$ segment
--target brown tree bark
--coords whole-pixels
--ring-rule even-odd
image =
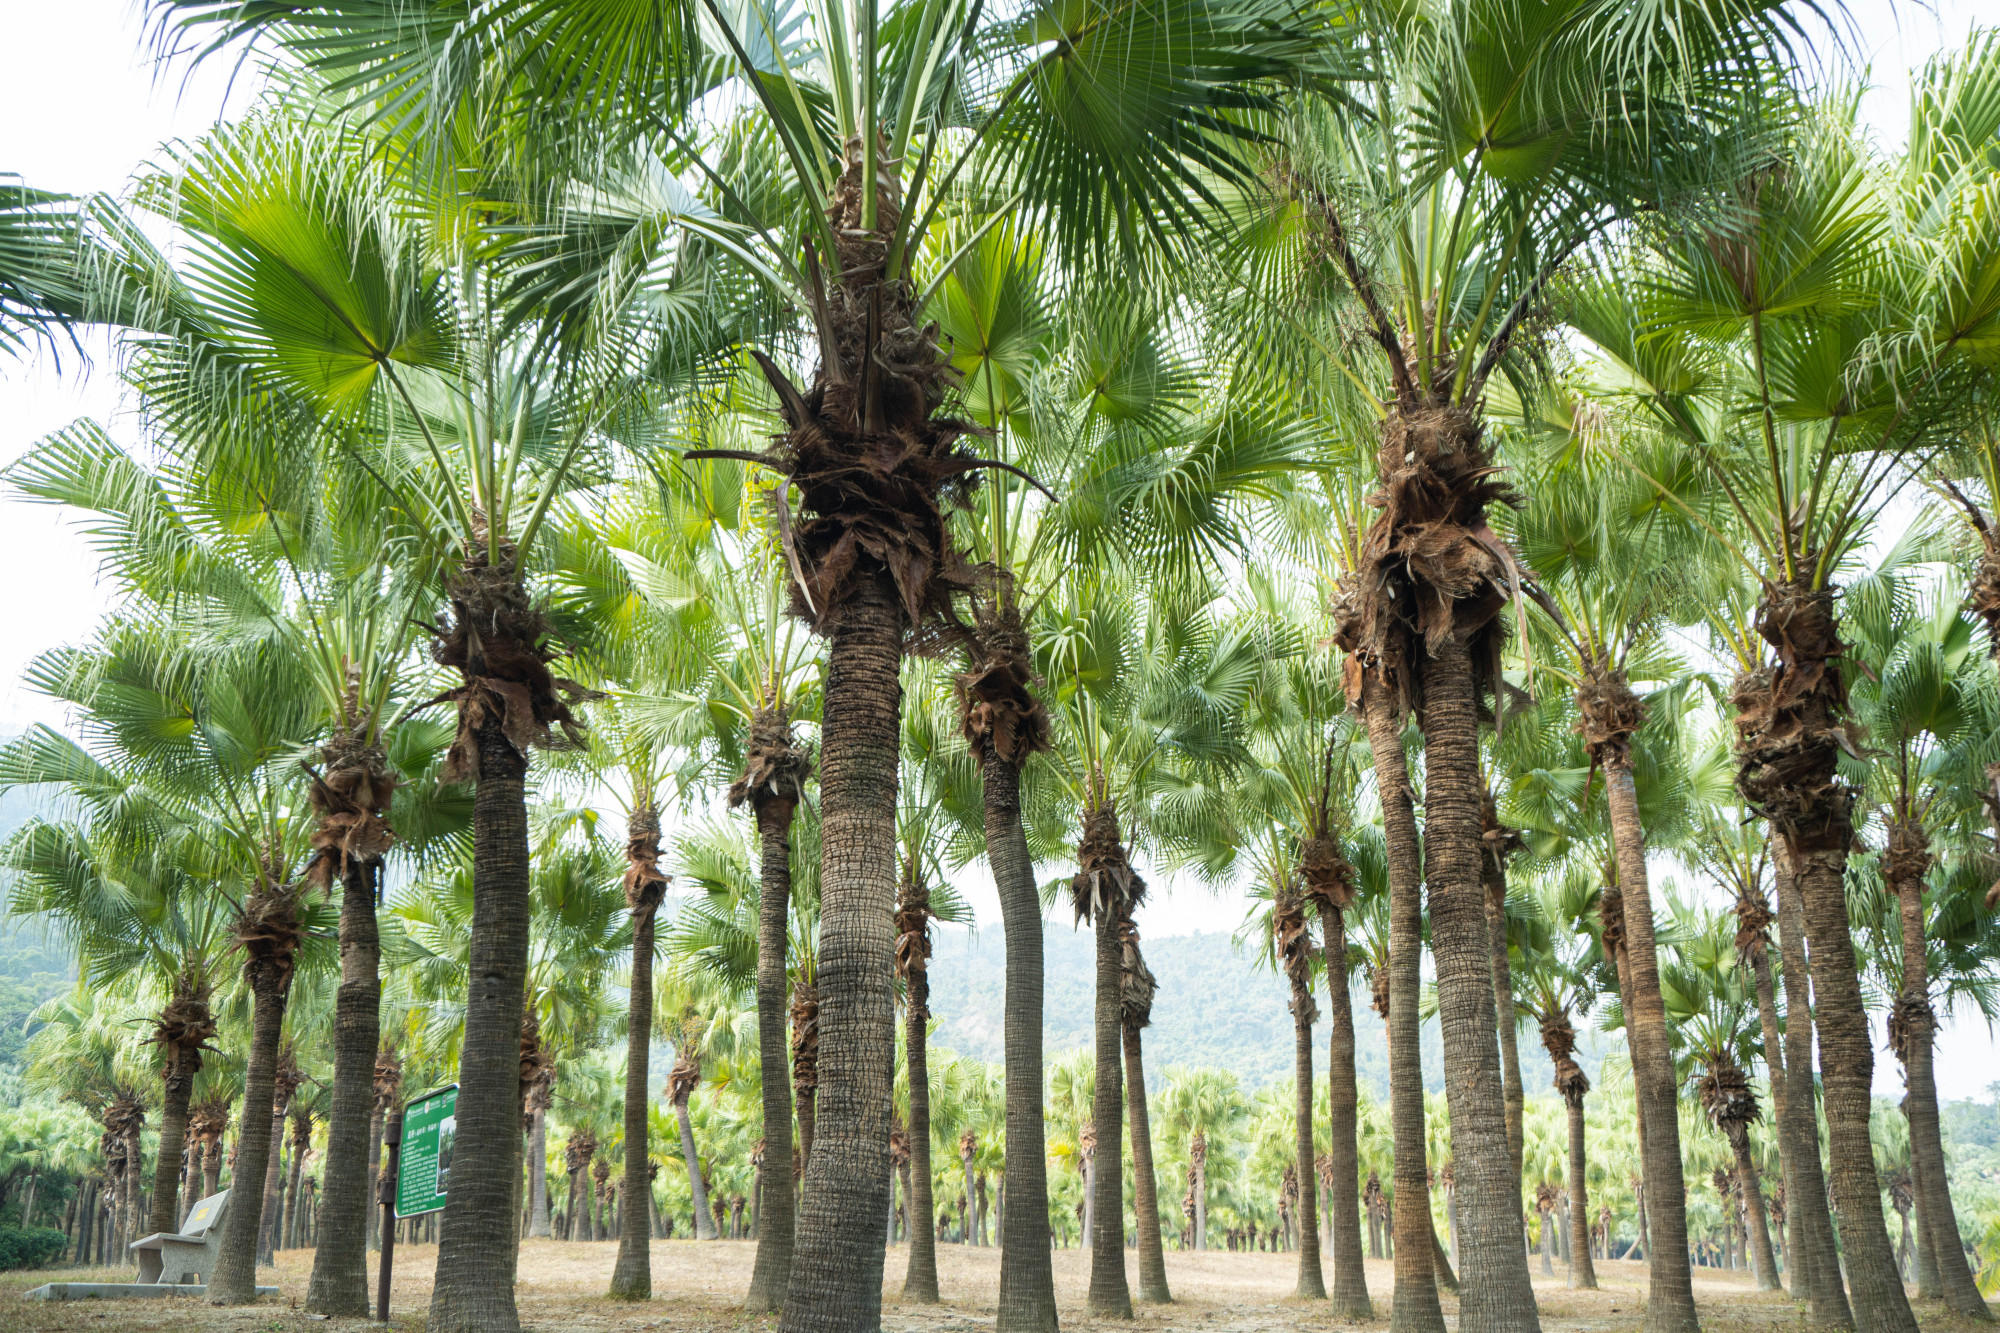
[[[1122,1174],[1119,1159],[1123,1138],[1123,1107],[1121,1069],[1122,1021],[1122,954],[1119,913],[1103,909],[1095,914],[1094,926],[1096,942],[1094,1127],[1100,1160],[1093,1183],[1091,1261],[1088,1307],[1094,1315],[1131,1319],[1132,1305],[1124,1262]]]
[[[1806,1296],[1811,1288],[1800,1281],[1802,1273],[1797,1264],[1804,1252],[1801,1213],[1794,1205],[1799,1188],[1794,1178],[1794,1164],[1799,1152],[1789,1111],[1789,1085],[1775,996],[1775,985],[1769,958],[1769,925],[1776,920],[1763,899],[1761,887],[1753,886],[1753,893],[1739,901],[1737,908],[1741,925],[1737,937],[1738,953],[1751,963],[1781,1162],[1786,1204],[1783,1214],[1784,1235],[1779,1238],[1786,1254],[1786,1283],[1795,1296]]]
[[[320,1235],[306,1297],[308,1312],[343,1318],[365,1318],[370,1312],[366,1253],[374,1201],[370,1158],[375,1066],[380,1039],[380,947],[375,898],[381,867],[379,859],[350,857],[340,875],[342,891],[339,928],[341,979],[335,998],[334,1067],[324,1166],[325,1193]]]
[[[633,933],[628,1006],[628,1052],[623,1104],[624,1160],[623,1196],[628,1204],[620,1213],[618,1253],[607,1294],[613,1299],[643,1300],[651,1298],[650,1221],[648,1209],[628,1205],[650,1197],[652,1176],[649,1146],[649,1054],[653,1032],[653,970],[656,916],[668,881],[658,870],[660,817],[649,795],[636,794],[628,819],[627,868],[623,882]]]
[[[1134,1207],[1140,1289],[1138,1300],[1151,1303],[1171,1303],[1172,1297],[1166,1278],[1147,1099],[1139,1025],[1127,1019],[1121,1026],[1128,1103],[1134,1179]]]
[[[1693,1300],[1691,1267],[1680,1257],[1687,1255],[1686,1191],[1679,1138],[1676,1087],[1659,979],[1643,827],[1628,749],[1606,748],[1603,757],[1607,802],[1623,902],[1623,925],[1629,982],[1624,1002],[1636,1093],[1644,1111],[1642,1152],[1647,1188],[1649,1232],[1649,1293],[1646,1311],[1646,1333],[1690,1333],[1700,1327]]]
[[[1844,807],[1835,807],[1818,827],[1784,827],[1811,951],[1815,999],[1814,1022],[1820,1051],[1829,1142],[1829,1191],[1841,1217],[1840,1239],[1858,1327],[1865,1333],[1915,1333],[1916,1325],[1895,1261],[1880,1203],[1881,1193],[1869,1131],[1872,1102],[1873,1048],[1857,972],[1844,889],[1845,864],[1853,833]]]
[[[1022,823],[1019,768],[987,745],[981,760],[987,853],[1000,902],[1006,950],[1003,1031],[1007,1145],[1004,1190],[1008,1205],[1001,1219],[1001,1259],[996,1333],[1055,1333],[1058,1327],[1048,1217],[1048,1194],[1043,1107],[1043,1034],[1044,966],[1042,909]]]
[[[208,1006],[207,984],[187,978],[177,978],[174,993],[156,1021],[154,1038],[163,1051],[163,1096],[154,1186],[146,1233],[177,1232],[182,1210],[179,1197],[185,1154],[174,1152],[173,1146],[187,1143],[193,1085],[202,1065],[202,1046],[215,1035],[216,1025]],[[32,1203],[33,1182],[31,1177],[29,1198]]]
[[[477,773],[474,804],[474,911],[469,944],[469,989],[460,1059],[456,1150],[447,1205],[440,1223],[436,1272],[427,1326],[431,1333],[518,1333],[520,1323],[512,1283],[494,1281],[516,1244],[513,1200],[522,1147],[519,1125],[519,1060],[530,923],[530,864],[525,796],[526,758],[509,739],[499,717],[488,715],[477,727]]]
[[[1882,870],[1898,903],[1901,934],[1902,984],[1892,1012],[1890,1043],[1904,1066],[1906,1091],[1903,1108],[1909,1127],[1919,1240],[1927,1238],[1945,1303],[1950,1310],[1986,1322],[1992,1318],[1966,1261],[1948,1185],[1933,1067],[1935,1016],[1930,1002],[1924,902],[1924,877],[1931,863],[1928,834],[1917,820],[1900,815],[1891,824]]]
[[[1726,1131],[1733,1153],[1738,1187],[1743,1200],[1744,1222],[1759,1291],[1781,1290],[1776,1269],[1758,1171],[1750,1152],[1747,1129],[1741,1125],[1730,1125]]]
[[[248,899],[236,932],[246,945],[245,979],[253,995],[252,1032],[247,1063],[236,1160],[232,1170],[232,1205],[226,1212],[214,1272],[207,1275],[206,1298],[211,1304],[243,1304],[255,1301],[257,1250],[262,1225],[262,1190],[273,1149],[272,1124],[284,1014],[300,933],[293,899],[282,890],[258,893]]]
[[[911,1179],[909,1194],[912,1228],[903,1299],[924,1304],[936,1304],[940,1299],[936,1265],[935,1210],[931,1169],[931,1138],[927,1052],[928,1006],[928,968],[916,968],[907,972],[906,1051],[909,1078]]]
[[[823,854],[815,1122],[798,1220],[792,1274],[780,1321],[782,1333],[835,1333],[871,1329],[879,1322],[886,1235],[894,1054],[893,917],[902,622],[886,573],[863,577],[850,596],[830,643],[822,727]]]
[[[1390,892],[1389,1014],[1388,1018],[1394,1182],[1398,1196],[1419,1197],[1427,1190],[1428,1172],[1425,1141],[1419,1007],[1421,976],[1423,866],[1415,822],[1414,803],[1395,692],[1376,669],[1363,671],[1361,705],[1370,742],[1384,824]],[[1445,1327],[1438,1293],[1427,1219],[1419,1209],[1398,1212],[1392,1295],[1391,1333],[1442,1333]]]
[[[745,1307],[754,1314],[778,1309],[788,1287],[795,1240],[796,1200],[789,1166],[792,1156],[792,1088],[786,1024],[788,1009],[788,931],[792,886],[789,836],[804,777],[804,757],[793,745],[789,717],[773,708],[752,723],[764,727],[769,736],[753,736],[753,751],[766,761],[760,769],[746,775],[760,840],[760,888],[756,982],[765,1170],[761,1173],[757,1214],[757,1251]],[[754,749],[762,740],[773,753]]]
[[[1792,1165],[1793,1191],[1787,1198],[1788,1212],[1799,1217],[1801,1242],[1794,1251],[1815,1323],[1832,1328],[1854,1328],[1854,1318],[1842,1280],[1820,1150],[1814,1069],[1809,966],[1802,910],[1789,852],[1782,839],[1774,836],[1771,843],[1777,900],[1782,982],[1786,1000],[1785,1055],[1787,1086],[1785,1113],[1792,1119],[1789,1137],[1796,1146]]]
[[[1313,1124],[1313,1050],[1312,1027],[1316,1011],[1307,971],[1304,977],[1293,975],[1291,982],[1295,1043],[1295,1158],[1299,1196],[1297,1219],[1299,1265],[1295,1296],[1302,1299],[1325,1299],[1327,1293],[1321,1268]]]
[[[1539,1321],[1522,1247],[1521,1209],[1508,1142],[1482,870],[1483,840],[1476,684],[1469,647],[1463,632],[1453,632],[1438,643],[1424,671],[1422,720],[1426,746],[1425,879],[1429,885],[1431,926],[1460,1224],[1460,1333],[1538,1333]],[[1426,1178],[1419,1176],[1407,1191],[1399,1174],[1396,1197],[1418,1205],[1396,1209],[1400,1217],[1415,1214],[1413,1243],[1429,1256]]]
[[[1571,1236],[1568,1286],[1574,1289],[1598,1289],[1592,1256],[1586,1171],[1586,1149],[1584,1093],[1580,1091],[1564,1098],[1567,1112],[1569,1140],[1567,1181]]]
[[[1352,1319],[1373,1318],[1362,1255],[1358,1200],[1354,1184],[1358,1179],[1358,1093],[1356,1077],[1356,1039],[1349,980],[1344,919],[1337,908],[1325,920],[1325,961],[1329,993],[1329,1048],[1330,1188],[1326,1203],[1330,1219],[1334,1278],[1332,1295],[1336,1317]]]

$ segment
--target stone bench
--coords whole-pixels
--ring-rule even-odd
[[[229,1202],[229,1189],[199,1201],[189,1213],[179,1233],[154,1233],[131,1243],[128,1249],[138,1257],[139,1281],[132,1283],[50,1283],[23,1293],[26,1299],[55,1300],[82,1300],[205,1294],[205,1276],[212,1274],[221,1243],[221,1224]],[[256,1294],[276,1296],[280,1290],[275,1286],[257,1286]]]
[[[219,1252],[223,1218],[227,1211],[231,1190],[222,1190],[216,1194],[200,1200],[189,1213],[180,1233],[154,1233],[132,1242],[128,1248],[137,1255],[140,1285],[201,1283],[211,1273]]]

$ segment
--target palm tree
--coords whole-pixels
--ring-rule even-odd
[[[1351,370],[1381,419],[1378,502],[1342,612],[1341,646],[1357,656],[1353,694],[1362,696],[1372,673],[1385,729],[1414,709],[1425,733],[1425,857],[1452,1113],[1468,1329],[1535,1327],[1534,1306],[1518,1248],[1519,1209],[1507,1141],[1488,944],[1482,910],[1478,695],[1497,675],[1502,608],[1519,593],[1525,575],[1515,555],[1487,531],[1486,507],[1502,495],[1479,404],[1559,266],[1656,188],[1661,162],[1655,116],[1688,126],[1668,153],[1698,153],[1701,136],[1681,117],[1692,89],[1707,97],[1743,88],[1735,55],[1783,44],[1787,30],[1774,11],[1728,10],[1700,1],[1647,8],[1563,0],[1525,5],[1464,0],[1415,21],[1356,22],[1339,34],[1352,42],[1353,67],[1290,126],[1264,241],[1308,262],[1273,265],[1263,283],[1337,282],[1367,339],[1322,338],[1316,323],[1288,355],[1301,360],[1345,340],[1368,362]],[[1659,1269],[1647,1325],[1657,1331],[1695,1326],[1690,1286]],[[1440,133],[1445,125],[1509,126],[1506,150],[1491,134]],[[1440,1328],[1428,1309],[1408,1313],[1413,1327]]]
[[[1749,1130],[1763,1115],[1742,1063],[1752,1048],[1751,1015],[1755,1000],[1745,994],[1745,975],[1735,954],[1734,934],[1724,917],[1679,910],[1673,946],[1676,961],[1664,986],[1673,995],[1675,1029],[1686,1054],[1684,1071],[1702,1111],[1730,1145],[1734,1168],[1732,1189],[1742,1200],[1760,1290],[1779,1290],[1758,1168],[1750,1149]]]
[[[1601,325],[1610,354],[1630,367],[1645,362],[1635,382],[1637,404],[1672,438],[1712,495],[1673,502],[1698,514],[1759,589],[1737,653],[1752,667],[1760,638],[1776,657],[1772,666],[1744,671],[1734,686],[1741,793],[1784,843],[1779,890],[1794,889],[1812,952],[1813,1017],[1823,1063],[1832,1202],[1845,1220],[1840,1242],[1860,1319],[1888,1333],[1914,1327],[1879,1207],[1880,1186],[1866,1142],[1873,1058],[1842,888],[1852,833],[1852,792],[1836,775],[1844,745],[1852,749],[1835,580],[1885,501],[1904,460],[1955,439],[1990,371],[1965,350],[1996,317],[1982,276],[2000,263],[1993,237],[1943,220],[1964,180],[1920,178],[1879,193],[1861,187],[1870,167],[1847,114],[1803,118],[1782,151],[1798,165],[1780,183],[1764,176],[1764,140],[1724,153],[1713,174],[1729,180],[1727,217],[1706,213],[1664,233],[1637,281],[1621,280],[1650,332],[1637,351],[1626,315]],[[1699,326],[1706,341],[1700,350],[1676,335]],[[1677,380],[1662,394],[1662,372]]]
[[[1904,1068],[1911,1171],[1916,1197],[1920,1250],[1929,1252],[1948,1307],[1975,1319],[1991,1319],[1964,1255],[1946,1175],[1931,1058],[1936,1024],[1929,957],[1934,936],[1927,923],[1926,880],[1933,863],[1933,830],[1977,822],[1982,783],[2000,713],[1983,663],[1971,654],[1972,623],[1952,610],[1962,599],[1955,582],[1940,589],[1935,605],[1913,604],[1894,587],[1894,571],[1850,590],[1849,624],[1857,631],[1853,655],[1866,668],[1851,697],[1856,718],[1887,760],[1872,767],[1868,796],[1880,802],[1887,830],[1879,871],[1897,906],[1900,983],[1889,1023],[1890,1045]]]
[[[275,1087],[287,994],[307,932],[304,891],[291,872],[304,839],[289,762],[299,737],[311,731],[311,692],[294,659],[269,642],[208,644],[142,611],[141,615],[108,624],[92,648],[48,654],[35,668],[41,687],[78,709],[101,739],[95,753],[46,729],[30,732],[10,753],[13,781],[82,783],[85,800],[122,800],[145,814],[190,877],[210,882],[231,906],[228,928],[243,955],[242,978],[254,1004],[235,1179],[261,1182],[269,1170]],[[259,1209],[245,1208],[228,1213],[210,1297],[230,1304],[253,1300],[257,1242],[262,1230]],[[186,723],[168,744],[153,733],[155,716],[181,717]]]
[[[1595,995],[1585,963],[1591,945],[1588,932],[1575,930],[1590,910],[1586,881],[1566,879],[1546,881],[1539,896],[1540,922],[1546,943],[1532,952],[1530,966],[1526,969],[1521,1001],[1524,1012],[1538,1023],[1545,1049],[1554,1067],[1554,1085],[1566,1108],[1568,1125],[1567,1161],[1563,1175],[1568,1191],[1570,1268],[1568,1286],[1594,1290],[1598,1285],[1591,1252],[1591,1222],[1584,1101],[1592,1085],[1574,1056],[1576,1037],[1573,1018],[1585,1016]]]
[[[1208,1250],[1212,1181],[1221,1177],[1221,1165],[1227,1161],[1250,1110],[1233,1075],[1213,1067],[1169,1068],[1164,1073],[1165,1086],[1160,1103],[1162,1135],[1165,1143],[1178,1145],[1186,1157],[1193,1202],[1193,1245],[1198,1250]]]
[[[1120,1025],[1131,1132],[1135,1222],[1140,1280],[1139,1301],[1151,1303],[1171,1303],[1172,1297],[1166,1279],[1147,1088],[1140,1032],[1149,1025],[1158,982],[1142,957],[1137,926],[1128,911],[1121,927],[1121,1002]]]
[[[895,922],[897,968],[906,985],[906,1043],[909,1092],[909,1140],[912,1170],[909,1209],[912,1225],[909,1260],[904,1287],[905,1298],[921,1303],[936,1303],[939,1299],[932,1218],[936,1214],[932,1195],[930,1081],[927,1053],[929,1016],[928,962],[931,952],[930,922],[933,914],[923,847],[905,849]]]
[[[77,953],[84,983],[99,987],[130,987],[157,995],[161,1002],[147,1021],[153,1030],[147,1041],[160,1049],[160,1142],[145,1233],[177,1231],[181,1216],[181,1158],[171,1147],[187,1139],[195,1084],[219,1024],[209,1002],[223,974],[231,913],[225,901],[174,863],[173,852],[130,824],[130,814],[112,800],[88,824],[30,822],[7,846],[5,858],[16,879],[8,910],[21,915],[36,914]],[[18,749],[0,756],[0,780],[36,771]]]

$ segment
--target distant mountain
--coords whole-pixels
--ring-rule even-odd
[[[1169,1065],[1210,1065],[1232,1070],[1250,1092],[1292,1074],[1292,1026],[1285,983],[1235,947],[1229,934],[1215,933],[1146,939],[1144,952],[1160,986],[1144,1045],[1150,1083]],[[940,1026],[935,1041],[961,1054],[996,1063],[1002,1060],[1005,936],[1000,928],[966,931],[940,925],[930,970],[931,1009]],[[1090,932],[1046,922],[1044,1038],[1047,1055],[1092,1043],[1094,948]],[[1369,1006],[1366,989],[1358,984],[1354,995],[1358,1081],[1380,1101],[1388,1095],[1387,1039],[1383,1023]],[[1521,1033],[1522,1080],[1530,1097],[1549,1091],[1554,1071],[1531,1026]],[[1425,1086],[1433,1092],[1443,1089],[1441,1045],[1435,1020],[1421,1029]],[[1596,1081],[1604,1049],[1622,1044],[1586,1029],[1579,1047],[1579,1062]],[[1326,998],[1322,995],[1315,1073],[1324,1075]]]

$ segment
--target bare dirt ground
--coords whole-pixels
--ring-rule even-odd
[[[519,1302],[524,1324],[538,1333],[718,1333],[776,1329],[775,1317],[749,1317],[740,1307],[754,1257],[754,1242],[654,1242],[652,1302],[629,1304],[604,1299],[616,1245],[531,1241],[523,1246],[519,1268]],[[1285,1333],[1336,1327],[1387,1328],[1392,1274],[1387,1260],[1367,1264],[1375,1320],[1335,1321],[1325,1303],[1295,1300],[1296,1256],[1286,1254],[1168,1251],[1165,1262],[1175,1301],[1171,1306],[1138,1306],[1133,1322],[1093,1319],[1084,1310],[1088,1273],[1087,1253],[1069,1249],[1053,1255],[1061,1318],[1067,1329],[1186,1330],[1191,1333]],[[24,1302],[19,1294],[46,1281],[128,1281],[132,1270],[58,1270],[0,1275],[0,1333],[110,1333],[301,1333],[380,1326],[309,1316],[300,1309],[311,1268],[311,1250],[282,1252],[276,1270],[260,1271],[259,1282],[279,1285],[282,1294],[247,1309],[215,1309],[187,1299],[69,1303]],[[892,1247],[886,1271],[883,1329],[889,1333],[977,1333],[994,1328],[999,1252],[947,1244],[938,1247],[942,1306],[904,1305],[898,1298],[908,1249]],[[1639,1333],[1643,1313],[1644,1265],[1600,1263],[1600,1291],[1569,1291],[1560,1264],[1553,1278],[1541,1277],[1536,1259],[1530,1260],[1543,1327],[1549,1333]],[[1791,1333],[1808,1328],[1803,1310],[1782,1293],[1757,1294],[1747,1274],[1696,1269],[1695,1291],[1709,1333]],[[397,1329],[421,1330],[436,1254],[435,1246],[398,1246],[391,1316]],[[1918,1316],[1927,1333],[1972,1333],[1974,1325],[1932,1303],[1919,1303]],[[1455,1301],[1446,1299],[1447,1321],[1455,1324]]]

